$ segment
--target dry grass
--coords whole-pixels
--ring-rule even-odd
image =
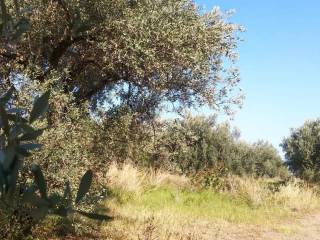
[[[110,166],[108,171],[106,175],[106,185],[109,186],[119,188],[125,191],[133,192],[137,192],[137,193],[142,191],[146,177],[146,173],[143,172],[134,167],[130,164],[126,164],[121,166],[121,167],[116,164],[117,163],[112,163]]]
[[[127,191],[135,193],[140,193],[147,188],[153,187],[171,186],[179,188],[184,188],[188,186],[190,182],[188,178],[184,176],[180,176],[171,174],[163,171],[145,170],[141,170],[134,166],[130,164],[124,164],[121,166],[112,162],[106,175],[106,182],[108,186],[115,187]]]
[[[302,183],[295,180],[289,184],[284,186],[281,186],[278,192],[274,194],[273,198],[276,203],[282,206],[290,209],[296,211],[309,211],[315,209],[319,206],[319,198],[317,195],[315,190],[309,187]]]
[[[272,190],[267,186],[275,180],[273,179],[257,179],[245,177],[246,178],[234,177],[234,176],[228,179],[229,184],[231,187],[230,192],[235,195],[242,198],[247,201],[247,203],[253,206],[270,205],[278,206],[282,208],[286,208],[290,210],[299,211],[310,211],[318,207],[320,203],[319,198],[316,193],[316,189],[310,187],[303,182],[296,179],[294,179],[284,185],[281,185],[277,191]]]
[[[150,186],[154,187],[169,186],[175,187],[181,189],[190,186],[190,181],[186,176],[180,175],[175,175],[161,171],[156,171],[158,172],[153,171],[149,171],[149,182]]]
[[[228,191],[236,197],[242,198],[245,201],[252,206],[260,206],[266,203],[268,201],[266,201],[270,196],[270,191],[267,187],[267,186],[262,180],[258,180],[253,178],[247,177],[239,178],[241,177],[231,176],[233,177],[229,177],[227,181],[229,182],[230,187]]]
[[[242,225],[249,226],[253,225],[266,226],[278,225],[279,221],[319,207],[318,198],[314,190],[300,183],[292,182],[280,187],[275,191],[269,188],[267,184],[276,180],[232,177],[226,180],[228,184],[228,191],[220,192],[205,189],[191,190],[190,181],[184,176],[177,176],[160,171],[140,170],[128,164],[121,167],[113,164],[107,174],[107,181],[113,190],[113,197],[107,200],[105,205],[115,217],[116,220],[103,226],[102,229],[105,239],[160,240],[190,239],[188,240],[210,239],[220,232],[228,228]]]
[[[111,164],[105,178],[100,178],[109,188],[108,197],[102,205],[97,210],[102,212],[107,209],[108,214],[114,217],[113,221],[96,226],[96,222],[83,218],[73,218],[71,222],[60,224],[59,228],[52,227],[58,225],[52,219],[39,228],[39,235],[46,239],[92,239],[115,240],[208,240],[217,239],[223,240],[238,239],[276,239],[277,234],[284,234],[286,239],[290,239],[290,234],[295,234],[296,226],[291,219],[314,210],[320,209],[320,205],[316,189],[295,180],[282,185],[277,185],[280,181],[276,179],[265,179],[243,178],[232,176],[222,179],[221,190],[199,189],[192,185],[187,177],[174,175],[161,171],[139,169],[129,164],[121,165]],[[318,226],[311,224],[311,231],[317,232]],[[271,234],[264,238],[258,238],[265,233]],[[83,235],[88,231],[90,235]],[[66,235],[62,238],[60,234]]]

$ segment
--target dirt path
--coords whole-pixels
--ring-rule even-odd
[[[293,240],[320,240],[320,212],[318,212],[313,214],[309,214],[303,217],[288,223],[284,224],[283,226],[288,229],[290,229],[294,232],[292,232],[288,234],[283,234],[271,232],[266,232],[263,239],[286,240],[288,239]]]
[[[122,239],[137,239],[141,240],[152,239],[152,240],[165,239],[176,240],[174,239],[187,240],[320,240],[320,211],[314,213],[286,220],[276,224],[260,225],[237,224],[228,222],[202,221],[197,221],[193,223],[186,223],[183,227],[173,224],[164,228],[162,223],[158,229],[157,223],[150,222],[146,222],[146,225],[139,224],[139,228],[132,227],[127,233],[120,229],[118,224],[108,230],[107,227],[101,239]],[[136,236],[137,232],[139,234],[138,239]],[[120,237],[113,237],[118,235],[118,232]]]
[[[205,234],[203,234],[203,239],[207,240],[211,240],[215,239],[220,240],[320,240],[320,212],[309,214],[304,216],[297,219],[288,220],[287,222],[281,223],[274,227],[254,226],[248,226],[240,225],[236,226],[232,225],[227,225],[223,227],[217,232],[215,232],[214,236],[208,232]]]

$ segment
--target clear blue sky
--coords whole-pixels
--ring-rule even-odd
[[[197,4],[210,10],[214,6],[219,6],[223,10],[236,9],[236,14],[230,20],[246,27],[246,32],[242,35],[244,42],[239,46],[240,58],[238,64],[242,77],[242,86],[246,94],[246,98],[243,108],[236,115],[233,124],[240,128],[243,138],[251,142],[261,139],[268,140],[278,148],[284,136],[288,136],[290,127],[300,127],[305,120],[320,117],[320,0],[266,0],[262,1],[250,0],[196,0]]]

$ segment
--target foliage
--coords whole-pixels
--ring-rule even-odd
[[[186,118],[168,123],[165,132],[159,142],[163,152],[167,152],[165,162],[171,164],[173,170],[178,170],[179,172],[193,174],[206,171],[211,175],[214,172],[221,175],[230,173],[240,175],[249,175],[258,177],[265,176],[271,177],[280,176],[284,177],[288,174],[281,158],[274,147],[268,143],[261,141],[253,144],[249,144],[238,140],[238,133],[230,130],[229,124],[217,124],[214,117],[207,118],[203,117],[198,117],[186,116]]]
[[[227,123],[218,124],[215,117],[194,117],[190,115],[185,115],[184,118],[172,120],[155,119],[150,123],[143,124],[135,122],[135,118],[130,114],[111,115],[105,118],[99,126],[100,130],[95,145],[99,151],[99,155],[105,156],[104,163],[107,164],[114,161],[118,163],[133,163],[138,166],[149,167],[157,169],[164,169],[171,172],[193,175],[212,175],[209,177],[220,177],[229,174],[234,174],[242,176],[248,175],[258,177],[273,177],[278,176],[284,178],[288,177],[288,171],[277,151],[271,144],[261,141],[251,144],[239,140],[239,132],[236,130],[231,130]],[[108,148],[104,148],[106,143],[108,143]]]
[[[48,184],[55,189],[63,187],[64,179],[71,178],[72,182],[76,181],[87,168],[95,169],[100,178],[104,176],[111,162],[122,163],[132,163],[137,166],[150,167],[157,169],[164,169],[170,172],[201,176],[208,186],[219,185],[219,178],[228,174],[274,177],[279,176],[284,178],[288,176],[288,172],[276,150],[269,144],[265,142],[250,144],[238,140],[237,132],[231,131],[227,124],[217,124],[215,118],[194,117],[188,116],[183,119],[173,121],[156,119],[151,124],[136,122],[133,114],[127,114],[111,115],[100,122],[94,122],[77,110],[72,105],[65,101],[71,111],[66,114],[64,120],[52,126],[40,138],[40,142],[43,146],[42,150],[35,153],[30,160],[41,165],[48,180]],[[54,96],[53,101],[58,102]]]
[[[284,139],[282,145],[283,151],[284,149],[287,164],[294,174],[307,180],[314,181],[320,180],[320,174],[319,176],[320,166],[320,127],[320,118],[312,121],[307,121],[300,128],[292,129],[290,136]]]
[[[40,137],[38,142],[42,144],[41,151],[36,152],[29,160],[40,165],[48,179],[48,184],[54,189],[62,188],[66,179],[70,179],[72,187],[75,187],[74,183],[81,177],[83,172],[89,169],[97,170],[102,163],[104,163],[103,159],[99,160],[98,156],[99,152],[97,147],[95,147],[95,142],[99,141],[98,132],[99,129],[97,124],[91,120],[86,111],[74,106],[72,102],[72,96],[65,94],[55,87],[52,91],[52,96],[50,100],[50,120],[53,121]]]
[[[269,142],[259,141],[253,144],[249,144],[244,142],[238,142],[235,146],[235,150],[232,157],[233,160],[230,164],[231,172],[241,176],[250,175],[260,177],[278,177],[285,178],[289,177],[289,173],[287,168],[284,164],[282,159],[277,151]]]
[[[138,165],[150,166],[153,158],[155,141],[156,141],[155,136],[157,133],[162,131],[161,126],[157,124],[157,120],[155,119],[148,123],[144,123],[137,120],[137,115],[131,112],[126,109],[122,109],[104,117],[100,125],[101,129],[99,140],[96,143],[97,148],[101,149],[105,148],[103,155],[110,161],[115,161],[119,163],[123,163],[129,161]],[[108,150],[103,145],[108,142]]]
[[[241,99],[237,91],[239,73],[234,67],[236,57],[235,50],[239,41],[238,34],[242,27],[228,22],[228,14],[223,14],[217,8],[203,14],[191,0],[131,1],[112,1],[100,0],[95,2],[54,0],[50,1],[20,1],[2,0],[1,5],[0,84],[2,90],[14,85],[19,93],[16,103],[28,109],[34,96],[50,88],[52,96],[47,117],[48,127],[38,141],[43,145],[42,149],[31,156],[27,161],[34,162],[40,165],[51,189],[59,189],[64,186],[65,179],[71,177],[71,187],[86,169],[99,169],[101,175],[111,160],[122,162],[128,160],[146,166],[156,162],[161,153],[157,152],[157,142],[155,130],[158,126],[154,121],[163,104],[173,103],[173,109],[201,105],[209,105],[214,108],[224,108],[227,112],[233,104],[240,105]],[[35,122],[36,126],[42,127],[43,122]]]
[[[31,124],[40,118],[47,111],[49,104],[49,92],[47,92],[35,100],[28,120],[26,117],[26,111],[20,108],[15,108],[11,107],[12,101],[13,88],[0,98],[0,138],[1,142],[0,155],[0,211],[1,221],[8,219],[10,220],[4,224],[11,224],[17,222],[17,226],[3,226],[2,237],[8,239],[19,239],[25,235],[31,234],[31,228],[48,214],[56,214],[64,217],[74,213],[78,213],[90,218],[105,220],[109,217],[92,213],[88,213],[75,208],[88,192],[91,185],[93,174],[91,170],[87,171],[81,180],[75,202],[72,198],[72,191],[69,183],[66,183],[64,194],[51,193],[48,191],[47,184],[41,169],[38,165],[24,166],[24,158],[30,156],[32,150],[38,149],[41,145],[33,143],[42,133],[44,129],[34,129]],[[30,168],[33,177],[33,181],[27,176],[23,168]]]
[[[240,26],[228,22],[228,13],[223,15],[218,8],[204,13],[190,0],[165,0],[157,1],[149,0],[119,1],[101,0],[92,2],[75,0],[70,1],[60,0],[42,1],[38,0],[24,1],[1,0],[1,20],[0,30],[2,34],[0,44],[0,84],[13,85],[13,75],[21,74],[23,82],[34,81],[43,84],[50,80],[51,72],[57,72],[60,86],[64,86],[65,93],[72,93],[78,104],[90,99],[95,107],[98,102],[112,109],[126,107],[135,113],[139,113],[141,120],[151,119],[155,115],[163,103],[172,102],[175,109],[184,106],[208,105],[216,109],[224,109],[229,113],[233,105],[240,105],[242,98],[237,88],[240,76],[234,65],[237,56],[235,50],[239,41],[238,32],[242,30]]]

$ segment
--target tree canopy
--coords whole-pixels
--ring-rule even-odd
[[[227,13],[223,13],[217,8],[204,13],[190,0],[101,0],[95,1],[73,0],[35,0],[27,1],[1,0],[1,17],[0,30],[2,34],[0,44],[0,79],[2,87],[12,85],[13,76],[23,76],[22,81],[36,81],[41,84],[54,77],[58,79],[58,84],[65,92],[74,94],[77,103],[90,100],[93,106],[108,105],[111,110],[120,106],[135,112],[151,117],[162,106],[172,102],[172,110],[177,110],[181,107],[190,107],[207,105],[213,108],[229,111],[235,105],[240,105],[242,97],[238,90],[239,74],[234,65],[236,58],[236,48],[239,42],[238,32],[242,30],[240,26],[229,22]]]
[[[307,179],[308,180],[320,180],[320,173],[319,175],[320,168],[320,119],[310,121],[306,121],[303,126],[291,130],[291,135],[283,140],[282,147],[285,153],[286,161],[287,164],[290,168],[296,175]]]

